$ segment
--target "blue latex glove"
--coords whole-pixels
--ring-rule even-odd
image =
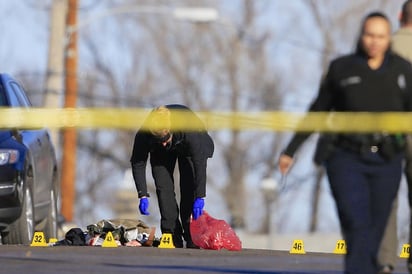
[[[148,210],[149,206],[149,201],[147,197],[144,197],[140,199],[139,208],[141,214],[144,215],[148,215],[150,214]]]
[[[202,198],[196,198],[193,205],[193,212],[192,210],[193,215],[193,219],[196,220],[202,215],[204,206],[204,199]]]

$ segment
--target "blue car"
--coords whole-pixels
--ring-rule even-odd
[[[46,239],[57,237],[57,219],[58,215],[57,204],[59,190],[58,181],[58,170],[54,147],[47,129],[3,128],[0,132],[0,229],[2,244],[27,244],[31,243],[34,231],[44,231]],[[0,74],[0,108],[7,108],[13,107],[22,108],[30,108],[31,104],[21,84],[10,76],[6,74]]]

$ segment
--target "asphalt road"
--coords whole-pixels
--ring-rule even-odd
[[[319,253],[291,254],[285,251],[245,249],[239,252],[231,251],[225,251],[182,249],[163,249],[151,247],[120,247],[116,248],[59,246],[49,247],[9,246],[3,245],[0,248],[0,273],[44,273],[100,273],[214,273],[306,273],[329,274],[342,273],[342,263],[343,255]],[[399,259],[395,273],[407,273],[405,259]]]

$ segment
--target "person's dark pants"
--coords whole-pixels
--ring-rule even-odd
[[[378,261],[381,266],[388,265],[395,267],[396,263],[398,249],[397,228],[397,221],[398,199],[395,199],[392,210],[390,214],[386,229],[380,248],[379,252]],[[408,198],[409,206],[412,210],[412,135],[407,135],[406,138],[405,161],[405,167],[404,172],[406,176],[406,180],[408,188]],[[410,273],[412,273],[412,256],[410,256],[408,260],[408,268]],[[409,236],[409,243],[412,243],[412,227],[410,223],[409,228],[410,233]],[[409,218],[412,220],[412,213]]]
[[[377,254],[391,208],[399,187],[401,179],[403,154],[397,155],[390,160],[385,160],[377,153],[368,152],[362,156],[358,153],[348,151],[339,149],[333,155],[326,164],[331,190],[336,202],[343,235],[347,244],[347,253],[345,257],[345,273],[362,274],[376,274],[378,270],[377,261]]]
[[[405,165],[405,170],[406,180],[408,188],[408,200],[411,214],[410,216],[409,235],[409,243],[412,244],[412,136],[410,133],[406,138],[406,147],[405,160],[406,158]],[[412,272],[412,257],[411,255],[408,259],[408,269],[411,274]]]
[[[182,235],[187,242],[191,242],[190,229],[190,219],[194,198],[194,171],[192,163],[189,157],[177,157],[176,153],[161,151],[156,151],[151,153],[150,157],[152,173],[155,183],[161,217],[161,229],[162,233],[172,233],[174,243],[176,247],[183,247]],[[180,221],[179,218],[179,208],[176,199],[174,180],[173,175],[177,159],[179,163],[180,183]]]

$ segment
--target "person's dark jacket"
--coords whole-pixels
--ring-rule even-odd
[[[395,54],[388,52],[382,65],[379,69],[374,70],[369,67],[367,63],[367,59],[362,55],[356,54],[349,55],[338,58],[331,62],[327,74],[322,83],[317,97],[308,110],[311,112],[324,111],[351,112],[399,112],[412,110],[412,68],[410,63],[406,60]],[[286,155],[293,156],[297,149],[306,139],[312,133],[299,133],[294,136],[284,152]],[[339,134],[345,138],[357,138],[362,139],[370,136],[362,134],[348,136],[350,135]]]
[[[135,137],[131,161],[133,175],[138,193],[139,197],[148,196],[146,180],[146,165],[149,154],[155,150],[160,150],[166,153],[176,153],[178,157],[188,157],[193,164],[194,172],[195,197],[206,197],[206,177],[207,159],[213,157],[214,148],[214,144],[212,139],[209,135],[206,130],[180,131],[173,131],[173,110],[186,111],[189,116],[189,122],[194,123],[201,123],[199,127],[204,127],[203,122],[188,108],[182,105],[165,105],[168,109],[172,110],[171,122],[172,128],[172,143],[170,147],[164,148],[149,131],[139,130]]]

